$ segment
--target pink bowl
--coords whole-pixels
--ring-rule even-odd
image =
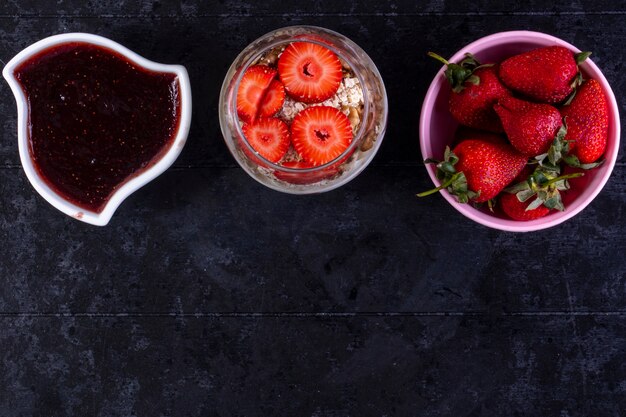
[[[468,204],[461,204],[445,190],[440,191],[444,198],[457,210],[465,216],[483,225],[500,230],[518,232],[526,232],[544,229],[560,224],[583,210],[599,193],[607,181],[614,167],[618,154],[620,135],[620,124],[618,108],[612,89],[600,70],[590,58],[579,66],[585,78],[594,78],[601,84],[609,104],[609,132],[604,164],[600,167],[586,172],[584,177],[570,181],[572,188],[565,193],[563,198],[566,209],[562,212],[554,211],[542,218],[531,221],[514,221],[486,211],[479,210]],[[452,117],[448,109],[448,102],[450,91],[449,85],[443,74],[445,68],[441,68],[432,82],[425,97],[420,118],[420,143],[423,159],[431,157],[442,160],[445,147],[451,143],[458,124]],[[540,47],[558,45],[566,47],[575,52],[581,52],[578,48],[560,39],[543,33],[528,31],[512,31],[497,33],[477,40],[460,50],[449,59],[450,62],[459,62],[466,52],[473,53],[481,63],[499,62],[513,55]],[[436,170],[434,165],[428,164],[426,168],[434,184],[438,186],[440,182],[435,175]]]

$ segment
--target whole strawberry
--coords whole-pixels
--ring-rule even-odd
[[[429,52],[429,56],[433,57],[446,65],[447,69],[444,73],[453,88],[449,100],[449,109],[453,117],[462,125],[499,133],[503,131],[501,123],[494,111],[493,106],[500,98],[510,96],[510,92],[499,80],[497,74],[497,64],[481,65],[468,53],[466,58],[458,64],[450,63],[439,55]]]
[[[442,182],[440,187],[417,195],[421,197],[435,192],[446,187],[449,192],[457,197],[458,201],[464,203],[470,200],[478,203],[487,201],[493,198],[517,177],[526,164],[527,158],[519,153],[511,146],[505,142],[496,142],[477,139],[466,139],[454,147],[453,151],[447,148],[442,162],[427,159],[425,163],[437,163],[438,170],[437,175]]]
[[[609,120],[607,100],[598,81],[591,79],[583,84],[578,90],[570,105],[564,106],[561,110],[561,114],[565,119],[567,126],[567,132],[565,139],[569,141],[570,155],[576,156],[581,164],[589,164],[598,160],[604,153],[607,144]]]
[[[560,192],[569,189],[568,179],[576,178],[585,175],[580,172],[559,176],[559,171],[554,171],[540,165],[533,170],[527,165],[514,182],[515,184],[505,189],[499,196],[498,203],[503,212],[509,217],[515,220],[525,221],[538,219],[546,215],[553,209],[563,211],[565,208],[562,201]]]
[[[527,163],[527,158],[505,143],[495,143],[478,140],[466,140],[455,147],[454,152],[460,160],[456,165],[457,170],[465,173],[469,189],[480,194],[473,200],[477,202],[484,202],[493,198],[509,184],[521,171]]]
[[[534,220],[543,217],[549,213],[550,209],[544,205],[528,210],[529,205],[534,201],[530,199],[524,202],[521,202],[516,195],[504,192],[500,196],[498,202],[500,207],[505,214],[513,220],[524,221]]]
[[[504,85],[535,100],[548,103],[558,103],[564,100],[582,80],[577,66],[589,56],[591,52],[583,52],[576,54],[564,47],[558,46],[551,46],[536,49],[508,58],[500,64],[498,74]]]
[[[541,104],[529,102],[512,97],[506,97],[499,100],[494,108],[500,119],[510,142],[519,152],[528,157],[533,157],[547,152],[555,137],[562,125],[562,118],[559,110],[548,104]]]

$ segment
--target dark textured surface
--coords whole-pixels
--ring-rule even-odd
[[[429,49],[447,56],[476,38],[502,30],[527,29],[548,32],[589,51],[613,87],[622,113],[626,115],[623,42],[626,37],[626,1],[530,2],[295,1],[74,1],[9,0],[0,3],[0,58],[5,62],[21,49],[47,35],[81,30],[106,36],[155,61],[184,64],[190,73],[194,98],[194,114],[188,144],[173,168],[125,201],[106,228],[94,228],[59,213],[35,193],[22,172],[17,151],[15,104],[6,82],[0,88],[0,416],[498,416],[622,416],[626,411],[626,181],[623,145],[612,178],[595,201],[573,220],[547,231],[521,235],[490,230],[466,220],[439,196],[418,202],[413,194],[430,186],[417,143],[418,116],[423,96],[438,66],[424,57]],[[300,197],[279,194],[256,183],[237,166],[223,143],[217,117],[218,92],[225,72],[237,53],[250,41],[272,29],[291,24],[315,24],[337,30],[360,44],[377,64],[386,83],[391,109],[387,136],[373,164],[352,183],[324,195]]]

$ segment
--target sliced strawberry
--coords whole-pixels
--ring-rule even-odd
[[[259,118],[253,122],[244,124],[242,128],[244,134],[249,144],[264,158],[271,162],[276,163],[283,157],[289,148],[290,140],[290,135],[288,127],[282,120],[275,118]]]
[[[295,99],[307,103],[316,103],[321,102],[333,96],[338,90],[342,77],[342,65],[336,54],[329,49],[318,44],[307,42],[292,42],[284,51],[278,60],[278,72],[287,93]]]
[[[264,65],[255,65],[248,68],[244,74],[240,82],[237,94],[237,111],[240,118],[245,122],[250,122],[255,119],[262,100],[276,75],[276,70]]]
[[[307,169],[315,167],[311,164],[304,161],[287,161],[282,164],[283,168],[284,167],[295,169]]]
[[[323,180],[332,177],[338,173],[337,167],[333,165],[318,171],[306,172],[297,172],[275,171],[276,178],[294,184],[309,184]],[[284,167],[296,169],[306,169],[315,167],[311,164],[303,161],[290,161],[282,163],[283,168]]]
[[[285,93],[284,88],[282,84],[279,80],[273,80],[270,85],[262,99],[258,112],[258,117],[271,117],[275,115],[282,107],[284,103],[285,97]]]
[[[327,106],[314,106],[307,108],[296,115],[291,126],[292,140],[295,149],[305,161],[315,166],[323,165],[339,157],[349,146],[353,138],[352,128],[348,118],[340,110]]]

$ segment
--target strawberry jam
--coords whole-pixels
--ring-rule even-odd
[[[83,42],[72,42],[51,47],[30,58],[15,70],[15,75],[25,94],[28,105],[29,151],[39,174],[53,190],[71,202],[89,211],[100,212],[115,190],[156,162],[171,146],[178,130],[180,115],[179,84],[175,74],[155,72],[143,69],[120,54],[107,48]]]

